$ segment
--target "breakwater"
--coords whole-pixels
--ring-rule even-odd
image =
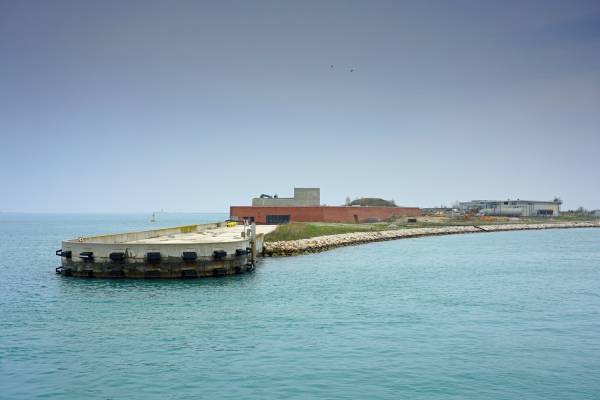
[[[237,274],[254,270],[255,256],[261,252],[265,232],[269,232],[273,227],[261,226],[258,233],[255,225],[229,225],[225,222],[198,224],[169,228],[85,237],[62,241],[62,247],[55,252],[61,259],[61,266],[55,268],[56,272],[65,276],[104,278],[193,278]]]
[[[264,256],[291,256],[301,254],[319,252],[339,247],[374,242],[428,236],[507,231],[534,230],[549,229],[591,228],[600,226],[597,222],[565,222],[561,223],[517,224],[475,225],[398,229],[373,232],[359,232],[330,235],[290,241],[264,242],[263,252]]]

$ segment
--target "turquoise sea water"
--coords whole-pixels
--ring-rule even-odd
[[[54,275],[59,259],[54,254],[62,239],[91,234],[219,220],[226,216],[217,214],[160,214],[158,224],[148,224],[148,215],[48,215],[0,214],[0,399],[242,399],[246,398],[409,399],[595,399],[600,398],[600,229],[555,230],[462,235],[393,241],[338,249],[320,254],[263,260],[254,273],[232,277],[186,281],[85,280]]]

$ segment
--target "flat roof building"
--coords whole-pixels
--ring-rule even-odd
[[[463,212],[476,212],[484,215],[499,216],[524,217],[545,216],[545,217],[560,216],[560,206],[563,202],[557,198],[551,201],[521,200],[520,199],[512,200],[475,200],[460,203],[460,210]]]
[[[294,196],[290,198],[285,198],[263,194],[259,197],[252,199],[252,206],[320,206],[320,188],[294,188]]]
[[[253,221],[259,224],[279,224],[291,222],[321,222],[344,223],[357,223],[383,221],[400,217],[414,217],[422,215],[420,209],[415,207],[373,206],[321,206],[320,201],[320,188],[294,188],[294,198],[282,198],[274,196],[264,195],[252,199],[252,206],[230,206],[230,219],[238,221],[245,220]]]

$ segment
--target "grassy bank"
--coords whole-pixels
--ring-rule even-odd
[[[266,235],[265,240],[269,242],[295,240],[328,235],[358,232],[369,232],[385,229],[378,224],[336,224],[314,223],[304,223],[296,222],[277,226],[276,230]]]
[[[518,220],[512,219],[499,219],[495,221],[483,220],[476,218],[465,219],[455,218],[419,217],[417,223],[408,223],[403,221],[356,224],[328,223],[306,223],[296,222],[277,226],[278,228],[264,237],[267,242],[287,241],[311,238],[314,237],[357,232],[371,232],[412,228],[455,226],[490,225],[529,223],[553,223],[583,221],[590,221],[590,218],[561,217],[553,218],[523,218]]]

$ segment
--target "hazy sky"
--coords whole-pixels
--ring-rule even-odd
[[[400,205],[431,206],[461,200],[492,198],[550,199],[561,195],[567,208],[600,208],[600,1],[359,1],[213,1],[44,1],[0,0],[0,210],[53,212],[168,211],[227,211],[230,204],[248,205],[252,196],[262,193],[291,195],[294,186],[321,186],[322,202],[341,205],[347,195],[392,198]]]

